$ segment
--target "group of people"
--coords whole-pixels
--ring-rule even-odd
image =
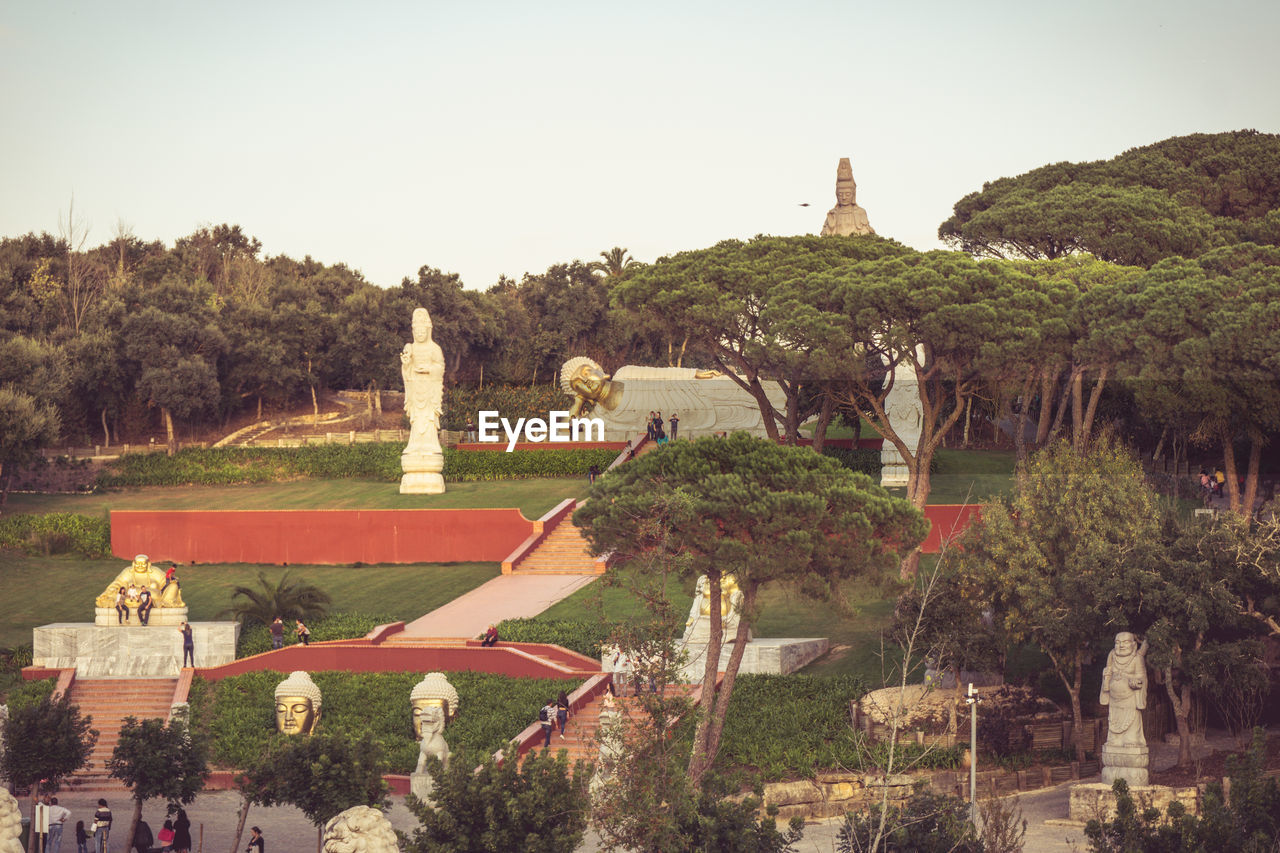
[[[1225,484],[1225,475],[1220,467],[1215,469],[1212,475],[1205,468],[1200,469],[1199,481],[1206,505],[1212,497],[1222,497]]]
[[[679,418],[674,412],[665,423],[660,412],[650,411],[646,423],[646,434],[649,439],[655,441],[659,446],[664,445],[670,440],[675,440],[678,434]],[[665,426],[670,426],[670,436],[668,437]]]
[[[127,587],[122,587],[118,590],[114,603],[117,614],[118,624],[126,624],[130,622],[130,606],[132,602],[136,602],[136,611],[141,625],[146,627],[149,623],[149,618],[154,606],[153,596],[148,586],[139,587],[131,582]],[[176,577],[177,563],[171,563],[165,574],[165,581],[160,590],[161,595],[171,583],[178,583]]]
[[[549,700],[539,711],[538,718],[545,737],[544,748],[549,748],[552,735],[557,724],[559,728],[559,735],[561,739],[565,739],[565,732],[571,704],[565,691],[561,691],[557,698]]]
[[[273,651],[283,647],[284,625],[281,616],[276,616],[269,627]],[[304,646],[309,645],[311,634],[309,628],[299,619],[295,619],[294,633],[297,638]]]
[[[161,853],[189,853],[192,846],[191,823],[184,810],[179,808],[174,819],[166,819],[160,832],[153,838],[150,825],[140,820],[131,849],[150,850],[157,844]],[[58,804],[58,798],[46,795],[38,806],[35,817],[37,833],[40,837],[40,848],[48,853],[60,853],[63,832],[72,812]],[[113,821],[113,816],[106,800],[100,798],[92,819],[88,827],[82,819],[75,824],[76,853],[89,853],[91,844],[94,853],[107,853]],[[256,848],[250,843],[250,853],[264,853],[260,840]],[[255,837],[262,838],[258,828],[254,827]]]

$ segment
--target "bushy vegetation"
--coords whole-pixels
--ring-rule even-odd
[[[313,672],[312,677],[324,696],[320,730],[356,735],[368,732],[381,746],[389,760],[389,773],[408,773],[416,766],[418,747],[413,737],[408,696],[423,673],[379,673]],[[246,767],[275,735],[274,689],[284,676],[276,672],[254,672],[213,682],[195,678],[190,693],[193,727],[210,737],[212,763],[233,768]],[[536,718],[537,710],[560,691],[575,686],[563,680],[514,678],[479,672],[450,672],[449,680],[459,692],[459,716],[446,728],[445,737],[452,750],[465,749],[490,753],[504,746]]]
[[[834,459],[847,468],[855,472],[864,473],[878,478],[881,470],[881,451],[867,448],[856,448],[824,447],[822,454]]]
[[[324,479],[362,479],[395,482],[401,478],[400,455],[404,446],[399,443],[371,443],[350,445],[316,445],[293,448],[188,448],[171,456],[155,453],[125,454],[97,475],[99,487],[128,487],[170,485],[222,485],[260,483],[303,478]],[[444,476],[449,482],[584,476],[592,464],[605,468],[617,457],[616,451],[592,449],[549,449],[507,453],[496,451],[463,451],[445,449]]]
[[[19,549],[34,555],[48,555],[70,553],[90,558],[110,556],[110,526],[107,517],[97,518],[71,513],[48,513],[37,515],[11,515],[0,518],[0,549]]]
[[[4,696],[4,702],[9,708],[10,712],[18,708],[36,705],[51,695],[56,685],[56,679],[52,678],[38,680],[17,682]]]
[[[311,642],[362,638],[376,626],[401,621],[392,616],[357,613],[336,613],[306,623],[311,632]],[[246,657],[271,650],[271,639],[268,627],[260,623],[243,627],[237,646],[237,657]],[[294,632],[294,623],[286,620],[283,646],[290,646],[300,642]]]
[[[528,618],[502,620],[497,627],[501,641],[555,644],[594,659],[599,659],[601,646],[608,640],[611,628],[601,620],[587,621]]]
[[[478,411],[496,411],[513,423],[518,418],[547,418],[551,410],[568,410],[572,400],[563,393],[558,384],[529,386],[500,384],[490,384],[482,386],[456,386],[445,389],[444,410],[441,423],[443,428],[453,430],[464,430],[469,417],[478,426]]]

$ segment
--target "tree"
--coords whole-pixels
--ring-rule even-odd
[[[59,436],[59,417],[57,411],[49,404],[39,402],[30,395],[4,385],[0,390],[0,508],[6,502],[15,467],[38,457],[42,449],[53,444]]]
[[[267,578],[265,572],[259,571],[259,588],[236,586],[232,592],[232,606],[220,613],[218,617],[233,616],[244,625],[269,625],[277,616],[285,620],[298,620],[309,621],[324,616],[331,601],[330,596],[315,585],[303,580],[292,580],[288,571],[284,572],[277,581],[273,582]]]
[[[356,805],[366,805],[386,809],[387,788],[382,776],[386,769],[382,746],[367,732],[354,738],[343,732],[328,732],[302,737],[280,737],[272,740],[258,763],[243,774],[239,784],[247,801],[265,806],[292,805],[298,807],[317,828],[317,852],[320,846],[320,831],[326,822],[341,812]]]
[[[33,810],[42,785],[56,791],[65,779],[77,770],[88,766],[99,733],[91,728],[92,717],[81,717],[78,706],[73,705],[65,694],[57,698],[45,697],[35,703],[13,707],[3,725],[4,750],[0,755],[0,770],[12,786],[30,789]],[[34,828],[33,824],[29,848],[34,849]]]
[[[1081,690],[1084,668],[1099,650],[1110,647],[1110,635],[1129,627],[1148,586],[1157,578],[1161,560],[1159,517],[1153,493],[1146,487],[1140,465],[1112,439],[1102,437],[1082,454],[1061,441],[1032,456],[1018,475],[1014,496],[984,504],[981,520],[970,527],[959,563],[973,598],[991,607],[1015,640],[1030,639],[1045,652],[1070,696],[1078,760],[1083,760]]]
[[[533,853],[555,853],[576,848],[585,834],[588,812],[586,789],[589,774],[581,760],[572,770],[563,751],[554,757],[547,751],[531,750],[521,763],[513,756],[501,761],[462,752],[452,755],[447,769],[437,758],[429,757],[427,770],[434,784],[430,804],[412,797],[408,805],[420,822],[408,849],[422,853],[501,853],[518,850]]]
[[[708,576],[711,623],[701,694],[705,713],[699,717],[688,773],[695,789],[713,765],[760,587],[769,581],[804,583],[806,589],[828,588],[847,577],[876,574],[892,563],[898,550],[910,550],[923,538],[927,526],[920,513],[874,484],[866,475],[853,473],[819,454],[736,433],[726,439],[709,438],[672,444],[660,452],[642,456],[594,485],[584,506],[575,513],[574,523],[583,530],[594,554],[613,552],[620,566],[644,566],[646,557],[657,551],[678,562],[681,573]],[[743,614],[722,682],[718,682],[722,630],[719,580],[729,572],[735,575],[743,595]]]
[[[1197,256],[1213,248],[1246,240],[1271,244],[1280,240],[1280,135],[1243,131],[1178,137],[1127,151],[1109,161],[1049,164],[1013,178],[1000,178],[956,202],[953,215],[939,226],[939,237],[947,244],[976,255],[1006,258],[1050,259],[1087,251],[1104,260],[1148,267],[1169,256]]]
[[[607,278],[620,276],[624,271],[638,263],[630,254],[627,249],[620,247],[615,247],[609,250],[600,252],[599,256],[604,260],[590,262],[587,267],[593,272],[601,273]]]
[[[190,804],[202,788],[209,771],[207,760],[207,745],[204,738],[191,732],[185,714],[176,714],[167,723],[161,718],[140,719],[126,717],[121,728],[118,742],[107,764],[111,777],[121,780],[131,790],[134,806],[127,837],[130,850],[142,815],[143,804],[149,799],[160,798],[185,805]]]

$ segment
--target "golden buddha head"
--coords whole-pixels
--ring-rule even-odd
[[[562,366],[561,377],[561,386],[566,394],[577,396],[593,402],[598,402],[606,396],[609,388],[609,377],[595,360],[585,357],[576,357],[569,360]]]
[[[731,573],[722,575],[720,582],[721,598],[721,616],[728,616],[732,611],[732,595],[740,590],[735,575]],[[703,595],[701,610],[703,615],[709,615],[711,610],[711,598],[709,588],[709,581],[706,580],[706,576],[700,576],[697,592]]]
[[[429,313],[426,308],[418,307],[413,310],[411,322],[412,333],[414,341],[418,343],[424,343],[430,340],[433,326]]]
[[[132,570],[137,575],[145,576],[149,574],[150,570],[150,561],[147,555],[140,554],[136,555],[132,563]]]
[[[458,714],[459,700],[456,690],[441,672],[433,672],[428,674],[411,690],[410,701],[413,726],[415,737],[420,740],[428,736],[441,732],[450,720]]]
[[[294,671],[283,681],[278,684],[274,692],[275,702],[276,727],[279,732],[289,735],[312,734],[320,719],[322,707],[322,697],[319,689],[306,671]]]

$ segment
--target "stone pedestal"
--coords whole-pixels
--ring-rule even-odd
[[[1135,746],[1121,746],[1108,743],[1103,745],[1101,752],[1102,782],[1108,786],[1117,779],[1124,779],[1131,788],[1148,786],[1149,751],[1147,745]]]
[[[429,774],[415,772],[410,774],[410,792],[424,802],[430,803],[434,784],[432,779]]]
[[[398,491],[402,494],[443,494],[446,489],[442,474],[444,463],[443,453],[438,452],[410,455],[402,453],[401,460],[403,474]]]
[[[153,608],[150,613],[147,626],[142,625],[134,607],[129,609],[129,621],[122,624],[119,621],[120,616],[114,607],[95,607],[95,616],[94,625],[104,627],[154,627],[159,626],[176,627],[187,620],[188,611],[187,607],[171,608]]]
[[[755,638],[748,643],[740,663],[739,674],[788,674],[793,673],[829,651],[829,640],[825,638]],[[700,682],[703,677],[707,647],[705,643],[690,642],[684,648],[688,658],[679,676],[690,684]],[[602,647],[601,667],[606,671],[613,671],[616,649],[612,647]],[[723,643],[718,670],[725,671],[734,648],[734,643]],[[619,674],[619,678],[631,676]]]
[[[1116,798],[1111,784],[1093,783],[1071,785],[1069,796],[1069,817],[1067,821],[1050,820],[1046,823],[1055,824],[1082,825],[1093,819],[1110,820],[1116,816]],[[1188,814],[1199,814],[1199,793],[1196,787],[1175,788],[1166,786],[1130,786],[1130,792],[1140,812],[1147,807],[1157,807],[1163,815],[1173,801],[1181,802]]]
[[[79,677],[88,678],[122,677],[177,677],[183,662],[182,635],[175,626],[159,626],[153,621],[147,628],[134,624],[124,626],[77,623],[54,623],[33,629],[33,664],[39,666],[53,668],[75,668]],[[234,661],[240,625],[235,622],[192,622],[196,668],[215,666]]]

